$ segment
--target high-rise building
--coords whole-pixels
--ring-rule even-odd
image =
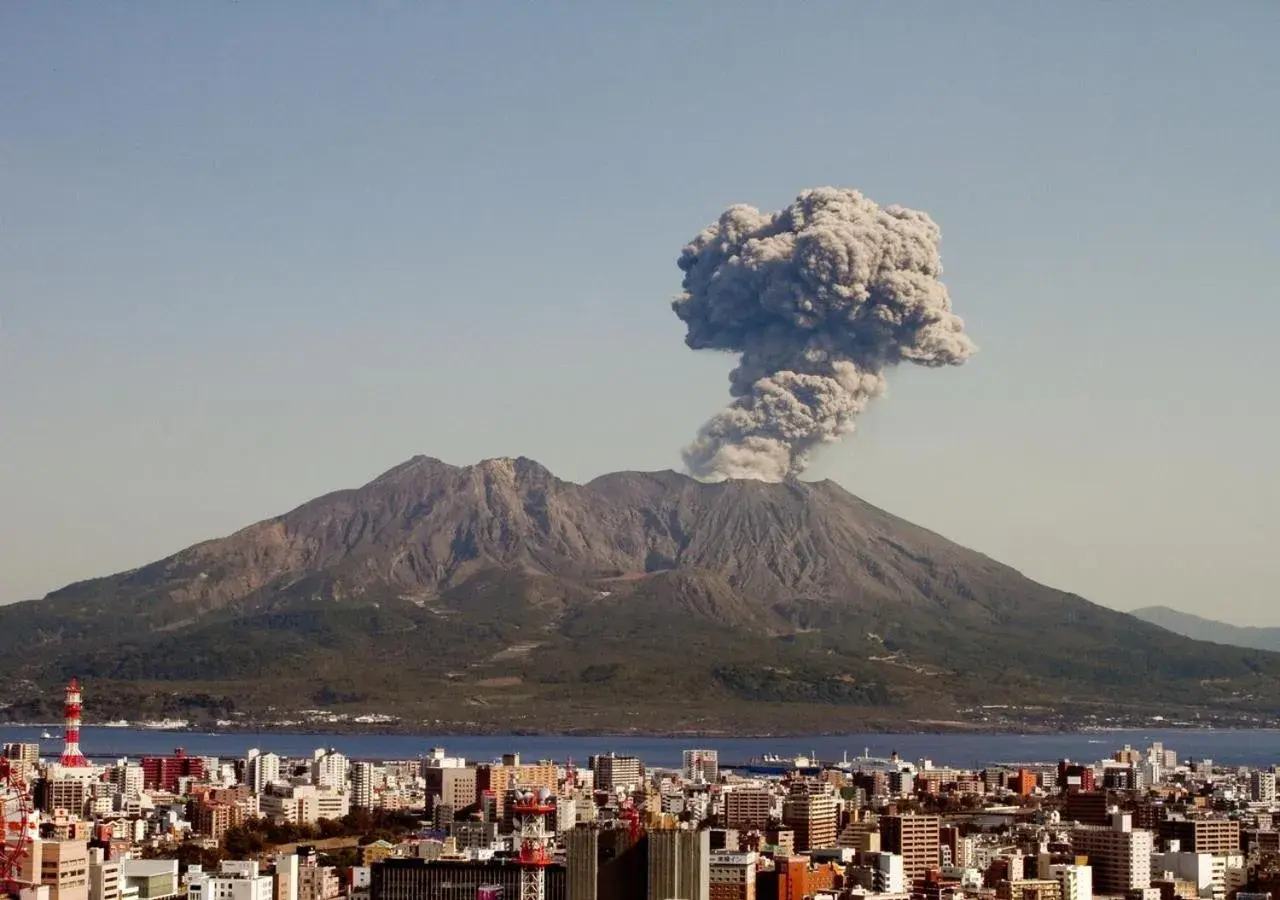
[[[772,807],[772,795],[766,788],[749,787],[726,790],[723,796],[725,827],[741,830],[762,829],[768,824]]]
[[[268,785],[281,781],[281,762],[280,757],[273,753],[261,753],[256,749],[248,751],[245,768],[245,782],[254,794],[263,794]]]
[[[127,798],[136,798],[141,796],[145,789],[145,774],[142,767],[122,759],[116,765],[109,767],[106,771],[106,777],[117,793]]]
[[[709,900],[756,900],[757,853],[752,852],[743,853],[728,851],[716,851],[711,854],[709,870]]]
[[[568,900],[597,900],[597,883],[599,863],[599,830],[593,827],[575,827],[565,835]]]
[[[1129,891],[1148,888],[1151,878],[1151,858],[1154,847],[1153,832],[1133,829],[1130,815],[1116,813],[1110,827],[1080,826],[1071,831],[1071,844],[1075,855],[1086,857],[1086,864],[1092,869],[1093,889],[1102,894],[1125,894]]]
[[[882,851],[899,855],[903,858],[903,872],[905,881],[909,886],[940,864],[940,832],[941,822],[939,816],[915,815],[884,816],[880,821]]]
[[[316,749],[313,754],[311,765],[311,773],[312,783],[318,787],[327,788],[336,791],[346,791],[349,762],[345,755],[334,749]]]
[[[178,793],[182,778],[199,779],[205,776],[204,758],[187,756],[185,749],[177,748],[171,756],[151,756],[143,757],[141,763],[145,790],[161,790],[171,793]]]
[[[719,780],[718,752],[710,749],[689,749],[683,751],[683,765],[682,769],[684,777],[691,781],[713,784]]]
[[[643,781],[643,764],[639,758],[632,756],[620,756],[611,753],[591,758],[595,788],[615,793],[621,791],[633,791],[639,788]]]
[[[593,823],[578,826],[562,835],[566,850],[567,900],[645,900],[647,890],[648,838],[642,835],[637,835],[627,828],[601,828]]]
[[[84,812],[86,803],[91,795],[92,782],[80,777],[71,776],[49,778],[43,782],[43,801],[40,806],[49,811],[63,809],[80,816]],[[62,772],[70,772],[75,770],[62,769]]]
[[[437,805],[443,804],[450,807],[455,813],[474,804],[477,799],[478,772],[476,767],[462,766],[425,768],[427,807],[428,811],[434,811]]]
[[[1037,778],[1035,773],[1024,768],[1018,771],[1010,780],[1010,787],[1012,791],[1020,796],[1029,796],[1034,792],[1037,784]]]
[[[373,808],[375,804],[375,790],[385,784],[385,774],[381,768],[370,762],[359,761],[351,764],[350,770],[351,792],[351,806],[357,808]]]
[[[1263,770],[1259,769],[1252,772],[1250,776],[1250,797],[1253,802],[1266,803],[1276,803],[1276,772],[1272,770]]]
[[[517,754],[506,754],[500,762],[476,765],[475,770],[475,795],[466,805],[473,803],[483,795],[493,797],[495,817],[509,824],[510,816],[507,807],[507,794],[513,788],[537,792],[545,788],[555,794],[559,780],[559,768],[554,761],[543,760],[533,763],[522,763]]]
[[[660,829],[648,832],[648,900],[669,900],[676,897],[682,900],[710,900],[710,834],[708,830]]]
[[[802,852],[837,846],[839,804],[826,783],[799,781],[793,784],[783,805],[783,822],[794,830],[795,838],[795,850]]]
[[[1238,854],[1240,850],[1240,822],[1233,819],[1167,819],[1159,823],[1159,832],[1162,842],[1178,841],[1182,852],[1221,854]]]
[[[1063,822],[1073,822],[1083,825],[1102,827],[1110,827],[1111,815],[1109,808],[1108,796],[1105,791],[1074,791],[1067,794],[1065,808],[1062,815]]]

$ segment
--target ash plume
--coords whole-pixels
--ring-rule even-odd
[[[682,293],[672,302],[674,312],[687,325],[686,344],[693,349],[710,349],[740,353],[739,365],[730,373],[731,403],[703,426],[683,457],[693,476],[708,480],[735,478],[778,481],[801,474],[817,445],[836,441],[853,429],[856,417],[885,388],[884,370],[903,361],[934,367],[961,364],[975,351],[940,279],[939,228],[926,213],[898,206],[881,207],[855,190],[821,188],[804,191],[791,206],[772,214],[744,205],[733,205],[684,248],[678,264],[684,273]]]

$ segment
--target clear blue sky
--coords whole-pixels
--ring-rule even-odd
[[[1280,3],[1223,3],[338,3],[7,3],[0,6],[0,601],[38,596],[67,582],[138,565],[372,476],[418,452],[461,464],[496,455],[529,455],[574,481],[614,469],[678,467],[678,450],[725,400],[729,358],[688,352],[667,301],[679,289],[678,250],[730,202],[777,208],[805,187],[833,184],[929,211],[942,227],[947,286],[982,353],[961,369],[892,371],[889,396],[813,468],[873,502],[1014,565],[1033,577],[1121,609],[1158,602],[1239,622],[1280,624],[1276,583],[1280,441],[1274,373],[1280,257]]]

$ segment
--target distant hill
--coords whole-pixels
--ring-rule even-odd
[[[0,718],[56,718],[59,682],[73,675],[85,682],[89,717],[189,716],[203,723],[235,719],[305,724],[319,714],[385,713],[412,730],[752,732],[912,729],[940,721],[990,727],[1003,716],[1055,726],[1150,712],[1273,715],[1280,692],[1280,655],[1200,643],[1029,580],[1011,568],[866,503],[831,482],[703,484],[673,472],[609,474],[584,485],[562,481],[531,459],[495,459],[462,468],[417,456],[359,488],[326,495],[281,515],[135,570],[68,586],[41,600],[0,607]]]
[[[1178,634],[1198,640],[1239,647],[1273,651],[1280,651],[1280,627],[1243,627],[1211,620],[1162,606],[1152,606],[1133,611],[1134,616]]]

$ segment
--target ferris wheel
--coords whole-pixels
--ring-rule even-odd
[[[20,887],[24,862],[31,852],[32,838],[31,826],[32,804],[22,772],[14,762],[5,758],[0,758],[0,825],[3,829],[3,842],[0,846],[0,893],[17,894]]]

